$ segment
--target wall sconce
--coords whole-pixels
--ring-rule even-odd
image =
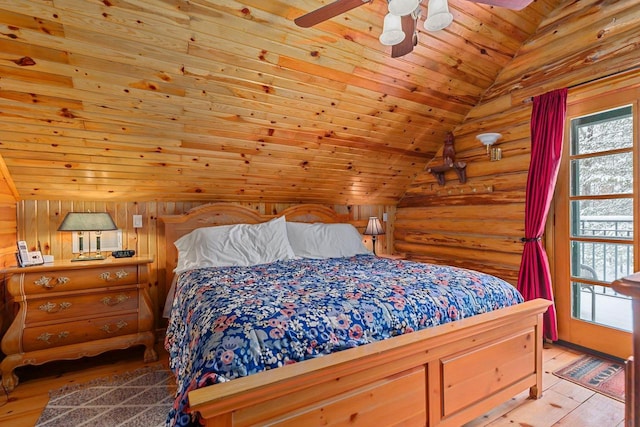
[[[376,245],[376,236],[384,234],[384,230],[378,217],[370,217],[364,235],[371,235],[373,244],[373,254],[376,255],[375,247]]]
[[[499,133],[483,133],[485,134],[480,134],[475,137],[483,143],[486,147],[487,154],[491,161],[496,161],[502,159],[502,152],[500,148],[492,148],[492,146],[498,139],[503,136]]]
[[[100,235],[102,231],[116,230],[117,227],[110,215],[105,212],[101,213],[85,212],[68,212],[57,231],[74,231],[78,232],[79,248],[79,255],[70,261],[76,261],[99,260],[106,258],[101,254],[100,241]],[[94,256],[91,256],[90,239],[89,240],[89,255],[84,253],[83,242],[83,232],[89,232],[93,231],[96,232],[96,252]]]

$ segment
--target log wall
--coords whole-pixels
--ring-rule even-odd
[[[17,192],[7,170],[2,157],[0,155],[0,267],[5,267],[15,263],[16,241],[17,229],[16,208]]]
[[[158,223],[158,216],[181,214],[206,202],[112,202],[44,201],[24,200],[17,203],[18,239],[27,241],[30,250],[35,250],[39,243],[43,253],[52,255],[57,259],[72,259],[72,233],[56,231],[67,212],[74,211],[109,212],[123,234],[123,248],[133,249],[139,254],[150,254],[155,260],[150,269],[150,290],[158,326],[162,325],[160,318],[168,288],[163,276],[157,271],[164,271],[164,265],[160,265],[159,254],[165,252],[164,239]],[[379,236],[377,247],[378,253],[390,253],[393,246],[393,220],[395,216],[395,206],[391,205],[352,206],[342,205],[329,206],[340,213],[348,213],[352,223],[362,234],[370,216],[377,216],[381,219],[386,211],[389,220],[385,225],[386,236]],[[276,215],[293,203],[238,203],[254,209],[259,213]],[[132,224],[132,218],[134,214],[142,215],[144,227],[136,229]],[[11,242],[11,257],[15,251],[15,230]],[[364,240],[366,247],[371,247],[370,236],[365,236]]]
[[[7,170],[2,156],[0,156],[0,267],[5,267],[15,263],[16,241],[17,230],[16,207],[17,192]],[[5,328],[9,323],[6,318],[5,303],[4,297],[0,301],[0,334],[3,333]],[[3,277],[0,277],[0,289],[4,290],[5,282]]]
[[[474,268],[498,275],[516,284],[522,250],[520,239],[524,234],[525,191],[530,157],[530,133],[531,97],[559,88],[579,85],[614,74],[619,74],[640,65],[640,34],[637,29],[640,24],[640,6],[633,0],[610,2],[589,0],[566,3],[543,21],[535,36],[525,44],[512,62],[507,65],[481,102],[469,114],[463,123],[455,129],[457,160],[467,162],[467,184],[460,184],[453,172],[447,172],[445,186],[440,186],[432,175],[425,171],[410,186],[398,206],[395,236],[395,250],[415,259]],[[475,135],[485,132],[498,132],[503,135],[495,146],[503,150],[503,160],[490,162],[484,148]],[[426,168],[443,162],[438,155]]]

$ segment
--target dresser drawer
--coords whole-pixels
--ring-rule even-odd
[[[132,313],[118,316],[104,317],[79,321],[54,324],[45,326],[27,327],[24,330],[22,340],[24,352],[46,349],[61,346],[85,342],[90,345],[89,341],[114,337],[138,332],[138,315],[136,311]]]
[[[69,291],[95,288],[99,287],[125,285],[138,283],[137,268],[135,265],[125,265],[121,266],[105,266],[66,271],[36,272],[23,273],[12,277],[10,281],[21,280],[25,295],[39,294],[46,292]]]
[[[138,291],[136,287],[109,292],[100,292],[81,294],[69,294],[62,296],[51,295],[51,298],[30,299],[25,302],[26,308],[26,315],[25,324],[28,325],[39,322],[60,321],[81,317],[94,316],[107,316],[115,312],[138,310]]]

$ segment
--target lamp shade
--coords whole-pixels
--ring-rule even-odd
[[[110,215],[106,212],[68,212],[59,227],[57,231],[99,231],[116,230],[117,227]]]
[[[377,236],[378,235],[384,234],[384,231],[381,223],[378,217],[370,217],[365,231],[364,234],[367,235]]]
[[[429,31],[438,31],[447,27],[453,20],[453,15],[449,11],[447,0],[429,0],[427,11],[427,18],[424,23],[425,29]]]
[[[402,18],[398,16],[389,13],[384,17],[383,28],[383,32],[380,34],[379,39],[380,43],[388,46],[395,45],[403,41],[405,37],[405,33],[402,29]]]
[[[403,16],[408,15],[415,11],[418,7],[420,3],[420,0],[390,0],[388,6],[388,11],[392,14],[398,16]]]
[[[483,133],[485,134],[480,134],[475,137],[483,143],[481,144],[487,145],[485,146],[493,145],[502,135],[499,133]]]

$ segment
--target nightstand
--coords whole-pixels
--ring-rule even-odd
[[[54,263],[21,268],[17,266],[0,271],[6,277],[6,305],[12,316],[12,322],[2,339],[1,348],[6,356],[0,365],[4,387],[10,391],[18,384],[18,379],[14,372],[15,368],[25,365],[37,365],[56,360],[65,360],[97,355],[109,350],[126,348],[137,345],[145,345],[144,362],[150,362],[158,359],[154,347],[153,312],[148,291],[148,264],[154,260],[144,255],[131,258],[108,258],[103,261],[58,261]]]

